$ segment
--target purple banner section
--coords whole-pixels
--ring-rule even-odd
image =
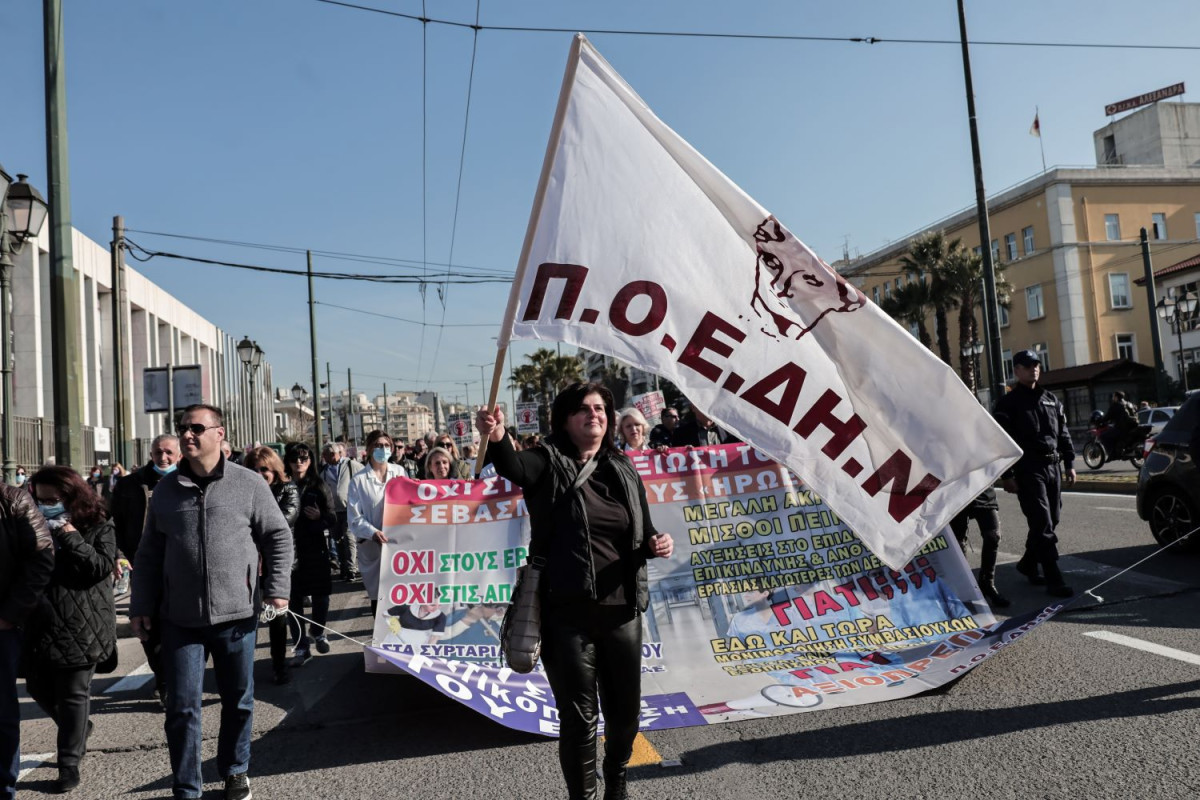
[[[558,736],[558,714],[545,673],[538,670],[526,675],[517,674],[508,668],[421,655],[410,655],[381,647],[368,647],[369,651],[408,674],[419,678],[445,695],[511,728],[529,733],[553,737]],[[685,692],[642,696],[639,727],[642,731],[707,724],[707,720]],[[599,730],[603,734],[603,719]]]

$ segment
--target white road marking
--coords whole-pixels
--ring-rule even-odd
[[[1086,636],[1118,644],[1192,664],[1200,666],[1200,656],[1192,653],[1161,645],[1143,640],[1106,631],[1095,631],[1082,634]]]
[[[139,690],[152,680],[153,676],[149,663],[143,663],[107,689],[104,694],[109,695]]]
[[[1114,511],[1135,512],[1137,509],[1130,507],[1121,507],[1099,506],[1094,506],[1092,510],[1107,510]]]
[[[47,753],[22,756],[19,767],[18,781],[22,781],[30,772],[47,764],[54,758],[56,754],[52,752]]]
[[[1084,497],[1098,497],[1123,498],[1131,500],[1135,499],[1134,495],[1119,493],[1085,492],[1084,491],[1062,491],[1063,496]]]

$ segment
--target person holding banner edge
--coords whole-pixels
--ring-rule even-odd
[[[612,394],[599,383],[576,383],[563,390],[552,403],[551,432],[539,448],[517,452],[508,438],[501,409],[477,411],[476,427],[489,442],[487,453],[498,474],[523,488],[531,522],[530,555],[546,559],[543,577],[542,658],[560,716],[559,758],[570,799],[589,800],[596,797],[596,735],[600,706],[605,717],[604,799],[626,798],[627,767],[638,728],[640,706],[642,617],[649,600],[646,559],[671,557],[673,538],[653,528],[643,484],[630,460],[615,446],[609,432],[617,426]]]
[[[1056,529],[1060,517],[1062,484],[1073,485],[1076,478],[1073,462],[1075,455],[1062,404],[1053,394],[1037,385],[1042,364],[1033,350],[1023,350],[1012,356],[1017,383],[1010,392],[997,400],[994,413],[997,421],[1022,450],[1023,454],[1016,464],[1001,476],[1003,489],[1009,493],[1016,493],[1029,526],[1024,556],[1016,563],[1016,569],[1035,585],[1045,585],[1048,593],[1057,597],[1071,597],[1074,591],[1065,582],[1057,564],[1058,557]]]

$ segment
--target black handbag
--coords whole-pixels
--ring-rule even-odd
[[[500,630],[500,645],[507,664],[515,672],[523,674],[533,671],[540,657],[541,645],[541,607],[540,586],[541,572],[546,563],[545,559],[531,553],[526,564],[519,567],[509,606],[505,613]],[[571,488],[572,493],[577,492],[595,470],[597,460],[593,457],[580,470]]]

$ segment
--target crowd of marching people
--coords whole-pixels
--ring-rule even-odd
[[[129,618],[154,678],[154,695],[164,713],[175,798],[201,797],[200,710],[206,664],[211,657],[222,707],[217,766],[230,800],[251,798],[248,774],[254,696],[253,667],[258,628],[266,627],[274,683],[287,684],[293,670],[330,651],[327,624],[334,579],[361,586],[376,616],[384,533],[385,488],[391,479],[468,480],[475,476],[475,446],[433,432],[408,444],[376,429],[359,449],[335,440],[317,450],[305,442],[235,449],[226,441],[221,409],[201,404],[185,409],[175,431],[152,440],[147,463],[127,470],[93,468],[85,478],[68,467],[47,465],[30,474],[22,467],[0,500],[0,690],[0,798],[14,796],[20,724],[15,681],[24,676],[28,693],[58,728],[57,792],[77,787],[90,733],[90,681],[117,668],[116,598],[131,588]],[[478,411],[476,426],[489,446],[487,469],[524,488],[534,531],[531,552],[548,561],[556,612],[543,622],[544,662],[554,693],[579,714],[563,716],[559,758],[572,797],[596,796],[596,697],[608,696],[609,737],[603,767],[606,798],[625,797],[625,768],[636,724],[646,559],[671,555],[671,537],[652,528],[640,479],[625,453],[738,442],[697,408],[681,420],[679,409],[667,407],[653,428],[638,408],[614,409],[612,395],[600,384],[579,384],[562,391],[551,412],[551,435],[519,437],[499,409]],[[953,530],[963,542],[968,518],[977,520],[986,545],[980,587],[995,607],[1008,605],[993,584],[999,530],[994,491],[963,512]],[[400,609],[431,636],[445,635],[446,617],[435,608]],[[562,517],[558,498],[575,493],[577,513]],[[573,570],[582,551],[597,562],[592,572]]]

